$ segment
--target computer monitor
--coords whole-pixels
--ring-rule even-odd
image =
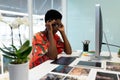
[[[95,7],[95,59],[111,59],[111,53],[107,39],[103,30],[103,24],[102,15],[101,8],[100,4],[96,4]],[[106,42],[109,52],[109,56],[102,56],[100,55],[102,47],[103,41],[102,43],[103,38],[103,34],[104,35]]]
[[[100,56],[102,44],[103,30],[103,26],[102,17],[101,8],[100,4],[96,4],[95,7],[95,51],[96,55],[94,56],[99,57]]]

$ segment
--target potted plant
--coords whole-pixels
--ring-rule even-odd
[[[118,51],[118,56],[120,59],[120,48]]]
[[[29,65],[29,61],[28,63],[29,57],[28,56],[30,53],[32,49],[32,46],[31,48],[29,40],[27,40],[23,43],[24,44],[19,47],[20,48],[15,47],[17,46],[11,45],[11,48],[9,48],[4,45],[3,44],[4,48],[0,48],[0,49],[3,53],[3,56],[9,59],[10,59],[10,63],[8,65],[9,74],[10,80],[28,80],[28,75]]]

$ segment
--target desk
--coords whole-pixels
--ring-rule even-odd
[[[50,63],[54,60],[47,60],[47,61],[34,68],[30,70],[29,75],[29,80],[38,80],[46,74],[52,70],[59,65],[51,64]],[[77,52],[73,52],[72,55],[67,55],[63,53],[63,54],[58,55],[58,58],[62,56],[67,56],[65,57],[74,56],[79,56],[80,55],[80,51],[75,51]]]
[[[30,70],[29,71],[29,80],[41,80],[39,79],[48,73],[52,71],[50,70],[52,70],[58,66],[60,65],[51,64],[51,62],[54,60],[49,60],[41,64]],[[81,52],[82,51],[75,51],[71,54],[73,55],[68,55],[64,54],[64,53],[59,55],[58,58],[62,56],[67,56],[65,57],[74,56],[78,56],[80,57],[76,58],[77,59],[73,61],[70,65],[71,66],[75,66],[78,62],[78,61],[83,60],[87,61],[85,60],[89,61],[90,57],[88,56],[80,56]],[[120,74],[120,72],[116,72],[106,71],[107,70],[103,71],[104,70],[100,69],[94,68],[96,69],[92,69],[92,70],[89,74],[88,78],[84,80],[95,80],[95,75],[92,74],[96,74],[96,71],[107,72],[118,74]],[[119,62],[120,60],[120,58],[118,58],[116,53],[112,52],[112,59],[110,60],[99,60],[104,64],[105,61],[112,61]],[[0,78],[0,80],[9,80],[8,77],[9,76],[8,73],[4,75],[1,76],[4,76],[4,79]],[[102,52],[102,55],[106,55],[109,53],[107,52]],[[107,67],[104,65],[102,65],[102,68]],[[80,79],[83,80],[85,79]]]
[[[50,64],[53,60],[49,60],[45,62],[34,68],[30,70],[29,76],[29,80],[38,80],[45,75],[58,66],[60,65]],[[95,68],[94,70],[93,68],[91,72],[90,72],[88,77],[87,80],[95,80],[95,75],[92,74],[96,74],[96,71],[100,71],[113,73],[120,74],[119,72],[107,71],[106,70],[104,71],[101,69],[99,69]],[[81,56],[80,58],[78,58],[71,63],[70,66],[75,66],[78,61],[83,60],[87,60],[91,59],[87,56],[83,56],[85,57]],[[120,60],[120,58],[118,58],[116,53],[112,52],[112,59],[110,60],[99,60],[104,63],[104,61],[112,61],[119,62]],[[67,55],[63,54],[58,56],[58,57],[65,56],[79,56],[80,54],[80,53],[78,50],[77,52],[73,52],[72,55]],[[102,52],[102,54],[107,54],[107,52]],[[104,68],[106,66],[103,65],[102,67]],[[83,80],[82,78],[81,80]]]

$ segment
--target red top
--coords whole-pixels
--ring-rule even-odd
[[[47,60],[49,60],[49,58],[46,54],[47,50],[48,52],[49,43],[47,39],[47,37],[44,33],[38,32],[38,34],[37,32],[33,38],[32,45],[32,55],[30,61],[30,66],[29,64],[30,68],[32,68],[38,65]],[[61,53],[63,51],[64,47],[64,43],[61,41],[60,37],[56,34],[55,33],[54,38],[56,45],[58,53]]]

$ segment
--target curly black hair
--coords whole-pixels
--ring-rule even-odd
[[[61,21],[62,17],[62,14],[56,10],[52,9],[51,9],[47,11],[45,15],[45,23],[49,20],[51,20],[56,19],[54,20],[60,19]]]

